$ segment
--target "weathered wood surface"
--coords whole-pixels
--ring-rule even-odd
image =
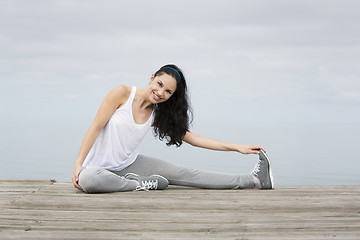
[[[207,190],[173,187],[163,191],[114,193],[108,194],[84,194],[74,189],[71,183],[56,183],[49,181],[18,181],[0,180],[0,239],[155,239],[360,239],[360,186],[313,186],[279,187],[274,190],[267,191],[253,190]]]

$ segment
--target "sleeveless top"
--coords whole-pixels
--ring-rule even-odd
[[[91,166],[101,167],[113,171],[120,171],[133,163],[139,154],[136,150],[138,146],[152,125],[154,117],[154,111],[152,112],[150,117],[146,123],[140,124],[135,123],[132,111],[132,104],[136,91],[136,87],[132,87],[132,90],[130,96],[125,104],[116,110],[102,130],[94,143],[85,160],[82,167],[85,168]]]

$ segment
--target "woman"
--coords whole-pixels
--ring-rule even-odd
[[[72,180],[75,187],[88,193],[111,192],[139,190],[157,190],[164,189],[170,184],[215,189],[240,189],[249,188],[270,189],[274,187],[269,160],[263,147],[255,145],[240,145],[227,143],[201,136],[189,131],[190,110],[187,95],[187,85],[182,71],[176,65],[166,65],[151,76],[149,84],[146,88],[129,87],[121,85],[109,92],[100,107],[94,121],[83,139],[73,172]],[[180,146],[184,141],[194,146],[215,150],[226,151],[235,151],[245,154],[259,154],[259,161],[251,175],[240,175],[206,172],[175,165],[171,163],[141,155],[135,150],[151,126],[153,126],[155,134],[160,140],[167,139],[167,145]]]

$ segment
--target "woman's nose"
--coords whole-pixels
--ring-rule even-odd
[[[159,89],[158,92],[159,95],[162,96],[163,96],[164,90],[163,89]]]

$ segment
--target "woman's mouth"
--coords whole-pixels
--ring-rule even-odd
[[[161,97],[154,93],[153,92],[153,97],[156,101],[160,101],[161,99]]]

